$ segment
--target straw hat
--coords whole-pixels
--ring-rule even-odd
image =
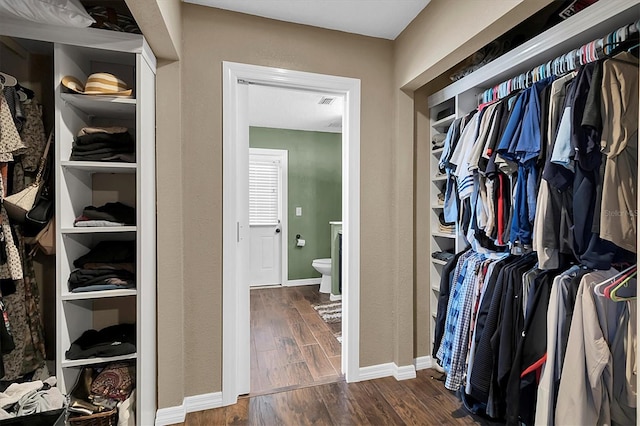
[[[130,97],[132,93],[132,89],[127,88],[126,83],[112,74],[106,73],[94,73],[87,78],[87,82],[83,85],[78,79],[72,76],[65,76],[61,82],[63,86],[76,93],[87,95],[98,95],[113,96]]]

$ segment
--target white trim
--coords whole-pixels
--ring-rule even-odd
[[[306,279],[287,280],[285,285],[283,286],[290,287],[299,286],[316,285],[321,283],[321,278],[309,278],[307,279]]]
[[[626,25],[637,19],[637,12],[638,0],[599,1],[581,12],[571,17],[498,58],[472,73],[428,97],[428,105],[431,107],[468,90],[474,89],[480,93],[480,88],[487,88],[513,77],[520,73],[527,71],[541,64],[593,40],[604,36],[613,29]]]
[[[371,366],[363,367],[359,369],[359,380],[362,381],[375,379],[384,377],[388,377],[393,375],[396,368],[395,363],[391,362],[390,363],[380,364]]]
[[[143,35],[93,28],[78,28],[38,23],[5,17],[0,17],[0,34],[14,37],[85,47],[96,48],[120,52],[142,53],[155,72],[155,61],[153,53],[144,46],[145,42]]]
[[[158,426],[172,425],[175,424],[184,423],[186,416],[186,408],[184,403],[179,406],[158,409],[156,413],[155,425]]]
[[[421,356],[423,357],[419,357],[414,360],[415,369],[417,370],[421,370],[425,369],[432,368],[434,367],[434,363],[432,357],[430,356]]]
[[[240,261],[238,240],[242,240],[248,226],[238,219],[242,212],[237,210],[236,187],[236,169],[239,165],[237,150],[237,144],[243,128],[240,123],[244,109],[242,88],[248,87],[243,82],[300,89],[345,96],[342,141],[343,193],[342,197],[343,239],[343,252],[347,261],[343,264],[345,314],[343,320],[342,369],[348,382],[359,381],[359,341],[360,249],[360,80],[356,79],[229,62],[223,62],[223,254],[223,338],[222,383],[223,405],[231,405],[237,401],[237,397],[245,384],[246,378],[239,370],[249,371],[249,364],[243,357],[248,356],[248,348],[242,348],[249,334],[248,317],[248,304],[244,306],[245,293],[248,298],[248,285],[238,275]]]
[[[394,362],[359,368],[359,381],[369,380],[392,376],[398,380],[402,380],[411,379],[416,377],[416,370],[414,366],[415,365],[397,366]]]
[[[330,294],[330,301],[341,301],[342,299],[342,295],[338,295]]]
[[[222,407],[222,392],[214,392],[216,393],[211,393],[192,396],[185,398],[184,403],[187,413],[209,410],[210,409]]]
[[[156,414],[155,425],[158,426],[170,425],[180,423],[184,423],[186,418],[186,414],[194,412],[201,411],[222,407],[222,393],[219,392],[205,394],[192,396],[184,398],[183,403],[179,406],[165,408],[157,410]]]
[[[416,370],[414,365],[397,366],[396,367],[394,363],[395,370],[393,375],[398,381],[412,379],[416,378]]]

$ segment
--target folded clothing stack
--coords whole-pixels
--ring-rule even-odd
[[[88,206],[83,209],[82,215],[75,219],[74,226],[79,227],[99,227],[135,225],[136,223],[135,209],[120,202],[111,202],[99,207]]]
[[[68,280],[69,291],[74,293],[83,292],[135,288],[136,254],[136,241],[101,241],[92,250],[74,261],[75,268],[71,273]]]
[[[432,149],[435,150],[444,147],[445,140],[446,138],[446,134],[442,133],[438,134],[435,134],[432,138]]]
[[[92,329],[85,331],[79,338],[74,341],[66,352],[66,358],[70,360],[82,359],[94,357],[109,357],[136,353],[136,328],[135,324],[120,324],[104,328],[99,331]]]
[[[446,222],[444,217],[444,213],[440,213],[439,218],[439,226],[440,232],[447,233],[451,233],[451,234],[455,233],[455,222]]]
[[[438,260],[447,261],[455,257],[455,254],[451,252],[447,251],[436,251],[431,254],[432,257]]]
[[[126,127],[85,127],[80,130],[73,143],[70,159],[77,161],[106,161],[129,162],[135,162],[135,143],[133,138]]]

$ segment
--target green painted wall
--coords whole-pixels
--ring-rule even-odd
[[[250,127],[250,147],[255,148],[283,149],[288,151],[288,258],[288,280],[321,277],[310,264],[315,258],[330,258],[330,221],[341,221],[342,180],[341,175],[341,134],[336,133],[316,132]],[[300,234],[306,241],[305,247],[296,247],[296,234]],[[298,217],[294,214],[296,207],[302,207],[302,216]]]

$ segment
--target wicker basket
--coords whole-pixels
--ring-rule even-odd
[[[80,416],[74,417],[69,416],[68,420],[68,424],[72,426],[116,426],[118,421],[118,417],[117,408],[112,410],[99,413],[95,413],[91,415]]]

